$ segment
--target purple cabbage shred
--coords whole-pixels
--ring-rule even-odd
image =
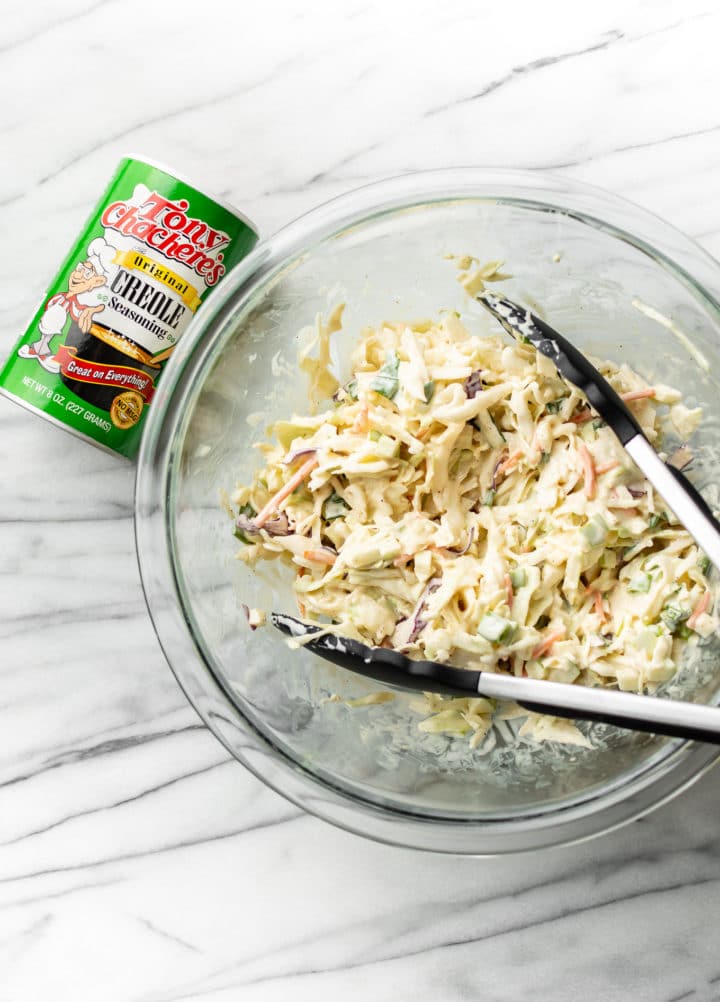
[[[481,374],[480,370],[474,370],[465,380],[463,384],[464,391],[467,397],[471,399],[475,397],[483,388]]]

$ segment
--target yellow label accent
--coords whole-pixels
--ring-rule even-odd
[[[144,401],[142,395],[134,391],[126,391],[115,397],[111,405],[110,416],[114,425],[122,430],[126,430],[137,423],[142,413]]]
[[[134,250],[116,251],[113,261],[128,270],[140,270],[146,275],[160,282],[177,294],[191,311],[195,312],[201,302],[198,290],[179,275],[153,259]]]

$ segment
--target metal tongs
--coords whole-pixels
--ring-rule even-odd
[[[561,375],[584,393],[593,407],[614,432],[635,463],[661,495],[716,568],[720,569],[720,526],[704,499],[683,473],[662,461],[645,436],[638,422],[614,389],[586,357],[565,338],[527,309],[492,293],[484,292],[475,297],[502,325],[513,338],[524,338],[554,363]]]
[[[635,730],[720,744],[720,708],[650,696],[505,675],[454,667],[430,661],[411,659],[399,651],[378,647],[371,647],[355,640],[322,632],[322,627],[305,623],[287,614],[271,613],[271,620],[274,626],[290,637],[303,638],[303,646],[327,661],[388,686],[406,690],[437,693],[448,696],[483,697],[512,701],[530,711],[568,718],[595,721]],[[318,639],[306,639],[314,633],[319,633]]]
[[[657,697],[452,667],[435,662],[414,660],[393,649],[371,647],[354,640],[325,633],[319,625],[307,624],[285,614],[271,613],[272,624],[290,637],[303,638],[303,646],[334,664],[387,685],[407,690],[430,691],[449,696],[478,696],[513,701],[527,710],[568,718],[595,721],[644,732],[720,744],[720,708]],[[645,437],[639,425],[618,394],[578,349],[527,309],[486,291],[476,297],[513,337],[525,339],[555,364],[561,376],[584,392],[592,406],[616,434],[625,449],[713,563],[720,570],[720,527],[705,500],[681,472],[663,462]]]

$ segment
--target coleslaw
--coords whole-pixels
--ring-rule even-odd
[[[317,357],[305,352],[300,365],[310,378],[311,413],[275,422],[270,439],[259,446],[264,462],[250,484],[238,486],[231,499],[240,559],[252,567],[262,560],[280,559],[293,569],[299,615],[329,631],[443,663],[589,686],[615,686],[626,691],[652,691],[676,673],[685,644],[717,629],[708,561],[581,393],[561,379],[552,363],[528,345],[493,336],[471,336],[455,312],[431,321],[383,324],[363,331],[352,357],[352,376],[341,385],[330,370],[330,336],[342,326],[341,307],[326,322],[318,317],[312,339]],[[667,420],[684,440],[697,428],[702,412],[684,406],[679,391],[664,385],[650,385],[628,367],[595,360],[595,364],[630,406],[649,440],[659,446]],[[414,706],[425,715],[421,729],[470,736],[475,746],[483,740],[499,707],[486,699],[450,699],[429,695]],[[517,710],[527,717],[523,731],[541,739],[586,743],[572,723]]]

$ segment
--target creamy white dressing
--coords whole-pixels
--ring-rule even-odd
[[[249,485],[239,486],[231,500],[237,508],[287,517],[287,533],[270,532],[270,521],[249,535],[238,556],[248,564],[279,556],[294,568],[300,614],[329,632],[404,650],[411,656],[496,672],[650,692],[676,672],[684,643],[718,628],[702,553],[635,466],[610,429],[589,411],[585,398],[559,378],[553,366],[527,344],[509,344],[502,337],[471,337],[455,314],[420,324],[388,324],[365,330],[352,357],[352,374],[342,388],[329,371],[329,335],[340,326],[341,310],[327,324],[318,319],[312,334],[319,356],[313,360],[305,343],[301,367],[310,375],[313,407],[335,391],[335,405],[316,415],[277,422],[273,441],[262,445],[264,464]],[[659,402],[669,404],[672,423],[687,438],[697,426],[701,412],[685,408],[672,387],[650,387],[631,369],[602,362],[602,371],[619,393],[641,394],[628,403],[652,440],[660,436]],[[467,735],[475,745],[483,741],[497,708],[490,700],[416,700],[425,716],[422,730]],[[569,722],[531,715],[520,732],[535,738],[582,743],[582,734]],[[316,462],[291,494],[283,490],[310,456]],[[486,268],[494,279],[500,265]]]

